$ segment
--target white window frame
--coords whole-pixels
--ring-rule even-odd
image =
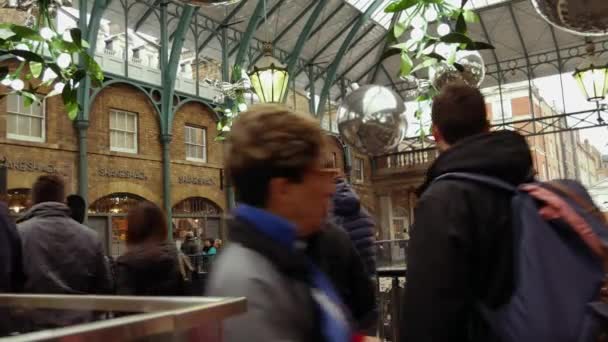
[[[355,183],[356,182],[364,182],[365,174],[364,170],[365,166],[365,162],[363,158],[355,157],[354,158],[353,173]],[[358,165],[360,161],[360,168],[358,171],[357,167],[357,163]]]
[[[501,108],[501,102],[499,99],[491,103],[493,116],[492,120],[495,122],[501,122],[503,118],[502,112],[504,111],[504,118],[506,122],[512,121],[513,117],[512,106],[511,99],[503,99]]]
[[[110,109],[108,118],[109,126],[109,141],[110,151],[117,152],[134,154],[138,154],[138,123],[139,125],[138,117],[139,119],[138,113],[117,109]],[[111,122],[112,115],[114,112],[117,113],[125,113],[123,114],[134,116],[135,120],[134,131],[132,132],[126,130],[114,129],[110,127],[112,127]],[[125,132],[134,134],[134,148],[132,149],[112,146],[111,135],[112,131]]]
[[[186,156],[186,160],[191,161],[202,163],[207,163],[208,152],[207,147],[207,131],[206,127],[202,127],[188,124],[186,124],[184,128],[184,141],[186,148],[185,152]],[[193,129],[202,131],[204,135],[203,141],[203,145],[198,144],[186,141],[186,136],[185,131],[188,129]],[[204,158],[197,158],[188,156],[188,146],[194,146],[203,148],[203,152]]]
[[[7,111],[6,131],[8,140],[9,139],[32,142],[45,142],[46,138],[46,101],[44,100],[41,101],[41,107],[42,115],[41,117],[33,115],[20,112],[13,112],[9,110],[8,105],[8,96],[14,96],[18,98],[19,104],[21,107],[22,100],[20,95],[14,94],[10,94],[7,96],[6,113]],[[10,114],[31,118],[35,118],[42,119],[41,126],[41,137],[36,137],[11,133],[9,132],[8,121],[8,115],[12,115]]]

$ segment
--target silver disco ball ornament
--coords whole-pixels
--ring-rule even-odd
[[[470,86],[479,87],[485,77],[485,67],[483,59],[481,55],[478,51],[458,51],[456,55],[456,63],[460,64],[464,70],[460,72],[456,67],[443,63],[429,70],[429,78],[434,87],[438,90],[440,90],[447,84],[457,82],[464,83]]]
[[[225,6],[234,4],[239,2],[242,0],[182,0],[183,3],[186,3],[195,6],[204,6],[208,7],[215,6]]]
[[[599,36],[608,35],[608,0],[531,0],[538,13],[548,22],[558,28],[573,34],[588,36]]]
[[[343,139],[350,145],[367,154],[374,156],[390,152],[403,140],[407,129],[407,123],[405,117],[406,106],[397,93],[386,87],[375,85],[365,85],[346,95],[338,110],[338,128]]]

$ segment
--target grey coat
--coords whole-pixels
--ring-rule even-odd
[[[110,294],[113,289],[111,273],[104,254],[103,246],[96,232],[89,228],[77,222],[70,217],[70,210],[65,204],[56,202],[45,202],[36,205],[31,208],[19,219],[18,230],[21,236],[24,260],[23,264],[26,281],[24,288],[24,293],[71,294]],[[60,314],[50,314],[42,312],[38,312],[29,316],[37,327],[49,327],[69,325],[89,320],[92,315],[79,312],[64,312]]]
[[[272,246],[272,242],[266,240],[258,233],[233,222],[231,226],[231,244],[224,249],[214,263],[206,295],[224,297],[247,297],[247,313],[225,321],[224,336],[226,342],[252,341],[277,342],[281,341],[298,342],[320,341],[319,331],[315,314],[316,310],[310,294],[309,286],[300,278],[307,272],[300,272],[295,264],[297,257]],[[245,244],[238,242],[240,233],[248,234]],[[234,229],[235,225],[243,230]]]

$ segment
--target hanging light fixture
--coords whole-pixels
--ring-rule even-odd
[[[591,102],[598,102],[604,99],[608,90],[608,62],[600,62],[595,53],[595,45],[592,41],[587,41],[587,50],[588,56],[574,71],[573,75],[587,100]]]
[[[286,66],[272,56],[272,44],[266,43],[263,48],[264,55],[253,67],[248,74],[253,88],[262,103],[277,103],[281,102],[287,90],[289,81],[289,77]]]

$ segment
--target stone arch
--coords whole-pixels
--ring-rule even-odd
[[[90,200],[89,203],[93,203],[97,200],[105,196],[115,193],[129,193],[138,196],[156,204],[162,207],[162,195],[154,192],[143,185],[127,181],[113,181],[111,182],[94,186],[89,189],[89,196]]]
[[[90,100],[90,104],[91,108],[92,108],[98,95],[103,91],[109,87],[113,85],[122,84],[136,89],[143,93],[147,98],[153,108],[160,127],[162,127],[161,118],[161,114],[156,102],[152,97],[152,95],[141,86],[135,83],[133,83],[123,80],[114,79],[103,83],[102,87],[95,90],[91,96]]]
[[[141,201],[145,201],[146,199],[140,196],[126,192],[122,192],[118,193],[112,193],[99,198],[91,203],[90,204],[88,209],[89,213],[102,214],[107,214],[111,213],[118,214],[126,214],[134,206]],[[117,210],[115,212],[111,209]]]
[[[110,141],[109,113],[112,109],[137,113],[137,153],[151,157],[159,156],[161,152],[161,145],[159,137],[164,132],[164,126],[155,103],[146,89],[138,85],[123,81],[113,80],[107,82],[101,90],[96,93],[94,98],[91,102],[91,109],[89,117],[89,142],[91,152],[100,152],[105,153],[109,149]]]
[[[188,214],[189,211],[194,214],[199,213],[203,215],[220,216],[222,215],[224,211],[222,207],[217,203],[206,197],[198,196],[191,196],[176,202],[173,206],[173,212],[175,215],[184,214]],[[189,210],[183,211],[186,207]],[[181,209],[183,212],[180,212]]]
[[[221,212],[225,212],[226,208],[225,203],[222,192],[207,192],[203,194],[194,194],[190,191],[189,193],[184,193],[173,196],[172,203],[172,207],[175,208],[179,204],[187,200],[194,198],[201,198],[207,200],[219,208]]]
[[[224,148],[223,143],[215,140],[218,134],[217,125],[217,113],[213,111],[205,104],[199,101],[188,101],[183,103],[176,109],[175,114],[172,120],[173,125],[171,132],[173,137],[173,141],[183,142],[185,137],[184,126],[189,125],[206,129],[207,163],[217,166],[221,166],[223,159],[223,150]],[[171,152],[174,159],[185,160],[186,156],[185,146],[182,144],[171,144]]]

